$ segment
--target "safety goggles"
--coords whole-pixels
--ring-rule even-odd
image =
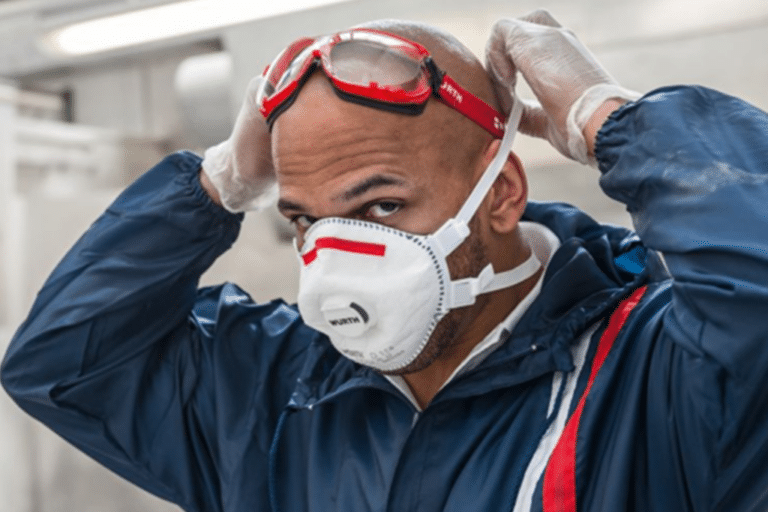
[[[319,67],[324,72],[341,98],[351,102],[395,112],[416,115],[421,114],[431,94],[473,121],[497,138],[504,135],[504,117],[489,105],[464,89],[437,67],[426,48],[399,36],[376,30],[359,28],[320,38],[302,38],[288,46],[267,68],[257,98],[260,110],[270,127],[277,116],[289,107],[308,78]]]

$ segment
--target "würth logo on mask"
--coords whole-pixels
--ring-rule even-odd
[[[329,321],[329,325],[336,326],[348,325],[350,324],[361,323],[360,318],[356,317],[349,317],[345,318],[333,319]]]
[[[333,326],[341,326],[353,324],[368,323],[369,319],[369,315],[364,308],[352,301],[349,305],[350,309],[357,313],[357,315],[338,318],[328,320],[329,324]]]
[[[317,239],[313,248],[301,256],[305,266],[308,265],[314,261],[317,257],[317,252],[322,249],[329,249],[352,253],[384,257],[386,249],[385,245],[350,240],[333,237],[323,237]]]

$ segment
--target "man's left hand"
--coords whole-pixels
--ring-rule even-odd
[[[486,48],[486,66],[496,81],[499,94],[510,108],[512,101],[523,101],[515,96],[516,73],[520,72],[538,99],[538,103],[526,101],[520,129],[523,133],[547,139],[557,149],[566,156],[582,163],[596,165],[592,150],[596,131],[595,124],[601,125],[610,112],[626,101],[638,99],[639,94],[621,87],[603,68],[591,53],[570,30],[563,28],[546,10],[538,10],[518,19],[506,19],[496,22]]]

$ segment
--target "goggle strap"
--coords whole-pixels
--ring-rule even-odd
[[[496,138],[502,138],[504,134],[504,127],[502,119],[500,119],[496,110],[476,96],[468,92],[463,88],[447,74],[441,73],[442,79],[439,84],[439,92],[438,97],[442,102],[458,111],[493,135]]]
[[[505,132],[498,151],[471,193],[455,217],[451,218],[431,236],[445,257],[454,251],[466,238],[470,232],[468,224],[503,168],[511,151],[512,145],[523,111],[522,102],[518,101],[514,104],[506,125]]]

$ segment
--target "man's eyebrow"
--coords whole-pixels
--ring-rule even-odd
[[[395,177],[377,174],[366,179],[337,196],[335,200],[341,200],[347,202],[356,198],[375,188],[395,185],[400,186],[408,186],[406,181]],[[300,204],[287,199],[279,198],[277,205],[278,210],[282,212],[303,212],[308,211],[306,207]]]
[[[395,185],[400,186],[406,186],[407,184],[405,180],[391,176],[377,174],[368,178],[352,187],[338,196],[338,199],[345,201],[350,201],[358,197],[375,188]]]
[[[287,211],[305,211],[305,209],[302,205],[282,198],[278,200],[277,206],[278,210],[282,212]]]

